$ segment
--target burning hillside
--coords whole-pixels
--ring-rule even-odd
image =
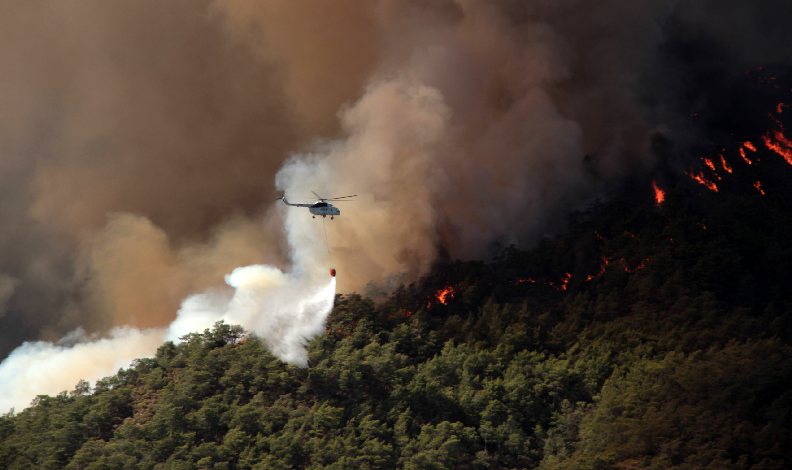
[[[219,319],[253,330],[279,358],[306,367],[308,338],[325,331],[354,336],[350,330],[324,329],[336,289],[327,269],[338,267],[341,292],[371,288],[386,297],[456,259],[496,260],[512,245],[548,253],[570,229],[569,214],[587,213],[619,194],[651,198],[653,223],[661,225],[681,207],[699,216],[735,194],[784,201],[790,168],[788,39],[785,3],[734,1],[716,8],[703,1],[518,2],[378,0],[374,2],[250,0],[30,2],[0,6],[3,40],[0,52],[0,166],[5,197],[0,208],[0,358],[4,389],[27,391],[13,398],[13,406],[24,406],[43,382],[52,394],[82,378],[99,380],[109,367],[127,367],[136,355],[152,355],[157,343],[211,327]],[[572,256],[517,265],[508,280],[453,278],[404,295],[411,300],[388,312],[389,318],[422,321],[435,312],[459,314],[486,295],[556,299],[660,268],[705,229],[646,237],[631,229],[599,230]],[[277,189],[299,198],[319,194],[361,194],[327,230],[304,214],[266,204]],[[39,358],[52,354],[82,367],[46,369]],[[735,294],[751,289],[731,279]],[[705,266],[729,265],[718,257]]]
[[[426,277],[396,290],[379,304],[357,294],[337,295],[324,334],[307,348],[308,368],[290,367],[272,355],[268,341],[253,335],[240,342],[241,330],[221,322],[201,333],[188,334],[180,344],[166,343],[154,355],[90,386],[82,381],[70,392],[37,398],[32,408],[0,418],[0,461],[9,466],[125,465],[134,469],[152,465],[227,468],[303,468],[338,465],[346,467],[425,468],[428,462],[450,468],[587,468],[592,461],[611,468],[663,468],[693,463],[703,468],[788,468],[792,463],[787,444],[790,428],[787,410],[792,368],[791,216],[789,190],[781,183],[792,171],[784,158],[768,148],[756,148],[751,166],[738,153],[755,130],[736,128],[734,145],[716,146],[724,160],[692,154],[686,163],[719,186],[717,193],[671,168],[652,181],[642,177],[615,197],[576,214],[566,235],[541,240],[534,249],[507,248],[492,260],[437,263]],[[229,281],[238,291],[235,313],[257,306],[253,299],[280,274],[261,267],[239,271]],[[287,325],[273,325],[273,334],[289,334]]]

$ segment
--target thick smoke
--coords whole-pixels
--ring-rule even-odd
[[[20,410],[28,406],[37,395],[55,395],[65,390],[70,390],[81,380],[95,381],[115,373],[122,367],[126,367],[136,358],[152,356],[165,337],[165,331],[160,329],[140,330],[129,328],[118,328],[111,331],[107,338],[92,341],[85,338],[84,330],[77,330],[57,344],[42,341],[25,343],[13,351],[0,365],[0,410],[5,413],[12,409]],[[76,344],[69,344],[75,341],[82,341]]]
[[[0,292],[0,358],[28,339],[55,341],[81,326],[89,337],[120,327],[161,329],[184,316],[200,299],[238,266],[271,265],[284,272],[281,289],[302,291],[318,283],[308,278],[330,266],[338,268],[342,291],[360,289],[368,282],[410,282],[444,257],[485,257],[508,243],[526,245],[563,229],[566,212],[610,190],[622,177],[651,170],[657,162],[649,149],[650,136],[660,129],[674,138],[685,126],[691,103],[706,107],[701,78],[733,73],[762,61],[789,63],[792,38],[786,31],[791,6],[779,1],[575,0],[397,0],[316,2],[312,0],[66,0],[6,2],[0,8]],[[338,203],[343,215],[335,221],[311,219],[306,210],[271,205],[278,188],[295,201],[315,191],[325,196],[361,195],[355,202]],[[230,298],[220,296],[211,317],[246,316]],[[266,321],[285,322],[275,300]]]
[[[310,277],[288,275],[271,266],[254,265],[235,269],[226,279],[227,284],[236,290],[230,299],[215,291],[191,296],[184,301],[176,319],[168,328],[168,339],[174,341],[191,332],[205,330],[221,319],[227,323],[242,325],[262,338],[273,353],[284,361],[303,367],[309,365],[306,348],[307,340],[324,332],[325,321],[333,306],[336,289],[335,279],[319,284],[310,281]]]

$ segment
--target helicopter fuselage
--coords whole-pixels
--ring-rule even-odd
[[[340,210],[331,204],[322,202],[317,202],[309,207],[310,214],[317,215],[325,216],[329,215],[332,216],[336,216],[340,215]]]
[[[291,203],[284,197],[277,198],[289,206],[302,207],[307,207],[309,211],[314,217],[318,215],[323,217],[330,216],[332,217],[340,215],[340,210],[331,204],[320,200],[312,204],[295,204]]]

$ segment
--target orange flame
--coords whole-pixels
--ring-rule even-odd
[[[743,148],[740,148],[739,152],[742,157],[749,165],[752,164],[752,161],[747,158],[745,152]]]
[[[454,290],[452,287],[448,286],[437,294],[437,297],[438,301],[445,305],[446,305],[448,301],[447,299],[448,297],[453,298]]]
[[[687,173],[690,177],[699,182],[699,183],[704,185],[709,189],[716,192],[718,191],[717,187],[715,183],[711,182],[704,178],[703,174],[696,175],[689,173]]]
[[[784,148],[778,143],[773,141],[769,134],[762,137],[768,149],[772,150],[785,158],[788,163],[792,164],[792,151],[788,148]],[[785,143],[788,147],[792,147],[792,143],[791,143],[778,131],[774,131],[777,139],[781,142]]]
[[[556,286],[553,282],[549,281],[546,284],[558,290],[565,290],[567,289],[567,285],[571,277],[571,273],[566,273],[566,276],[563,278],[560,286]]]
[[[629,267],[625,258],[618,259],[618,262],[626,273],[633,273],[645,267],[646,263],[652,259],[652,255],[639,263],[636,267],[632,268]],[[602,257],[604,263],[601,267],[599,272],[593,275],[589,275],[586,279],[587,282],[594,278],[604,274],[606,267],[613,258],[608,258]],[[660,254],[666,254],[670,252],[664,252]]]
[[[759,190],[762,195],[766,194],[765,193],[761,187],[761,184],[758,180],[754,185],[755,188]]]
[[[594,278],[602,275],[605,271],[606,267],[609,263],[611,259],[603,257],[602,256],[603,261],[603,265],[600,267],[600,271],[596,274],[590,275],[587,277],[586,281],[589,281]]]
[[[562,280],[562,284],[560,287],[561,290],[565,290],[567,289],[567,285],[571,277],[571,275],[570,273],[566,273],[566,277],[563,279]]]
[[[768,149],[772,150],[785,158],[788,163],[792,164],[792,141],[785,137],[783,133],[784,129],[782,123],[771,114],[769,116],[776,122],[779,128],[771,132],[776,139],[776,143],[772,140],[769,133],[763,137],[764,142]],[[788,147],[783,149],[782,145]]]
[[[645,263],[650,259],[645,259],[647,260],[644,260],[636,267],[632,269],[629,269],[626,265],[625,267],[625,271],[628,273],[632,273],[641,269],[645,267]]]
[[[653,180],[652,184],[655,193],[655,197],[657,205],[661,205],[665,198],[665,192],[660,189],[657,185],[656,181],[654,180]]]
[[[788,147],[792,147],[792,141],[791,141],[785,137],[781,131],[776,130],[775,132],[774,130],[774,134],[777,140],[778,140],[786,146]]]
[[[727,172],[732,173],[732,167],[727,163],[722,155],[720,155],[721,161],[722,166]]]
[[[743,147],[744,146],[754,152],[756,152],[756,147],[749,141],[747,141],[743,143]]]
[[[705,164],[711,168],[714,172],[716,170],[715,166],[711,160],[705,158],[704,160]]]

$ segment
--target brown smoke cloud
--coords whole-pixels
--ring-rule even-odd
[[[648,137],[669,115],[660,102],[673,95],[673,86],[656,92],[645,76],[657,77],[657,47],[669,39],[666,23],[682,24],[709,37],[739,63],[772,43],[768,58],[781,60],[789,44],[768,39],[780,37],[768,11],[780,2],[731,1],[719,10],[708,1],[456,0],[334,0],[120,0],[6,1],[0,9],[0,340],[0,358],[26,339],[56,340],[81,325],[90,333],[124,325],[145,327],[169,325],[184,297],[223,283],[223,276],[238,266],[262,263],[285,267],[290,254],[284,237],[309,246],[296,256],[339,268],[339,291],[360,290],[369,280],[382,284],[415,280],[442,256],[481,257],[491,248],[515,242],[524,245],[562,229],[565,212],[597,196],[624,176],[653,167]],[[339,205],[344,216],[327,224],[331,253],[327,260],[320,222],[298,209],[272,205],[276,184],[290,196],[361,194],[357,201]],[[744,38],[737,42],[727,31],[739,21]]]
[[[224,269],[262,260],[280,248],[265,249],[247,237],[253,224],[262,230],[263,197],[271,195],[272,179],[287,152],[316,132],[311,126],[298,125],[292,104],[282,97],[283,79],[280,66],[258,59],[255,50],[228,37],[222,17],[213,11],[210,1],[78,1],[55,2],[35,1],[5,6],[0,23],[3,46],[0,50],[0,111],[3,189],[2,271],[19,281],[8,307],[1,353],[6,353],[18,337],[54,339],[81,324],[90,329],[124,323],[140,326],[171,320],[182,297],[222,278]],[[221,246],[236,239],[247,244],[216,267],[204,252],[215,246],[220,257],[230,250]],[[195,275],[194,268],[207,268]]]
[[[318,2],[310,0],[279,0],[261,1],[239,0],[217,0],[214,5],[215,11],[226,20],[226,32],[234,39],[249,46],[260,60],[277,66],[283,78],[283,93],[297,117],[295,124],[308,132],[330,133],[338,130],[338,121],[334,118],[340,106],[359,97],[365,83],[378,60],[380,39],[375,16],[378,7],[377,2],[364,2],[353,0],[343,0],[331,2]]]

